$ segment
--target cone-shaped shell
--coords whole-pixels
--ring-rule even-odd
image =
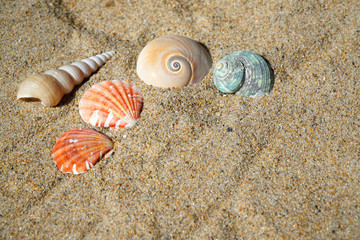
[[[69,93],[73,90],[74,86],[82,83],[84,79],[88,78],[92,74],[98,70],[104,63],[112,57],[115,53],[113,51],[94,56],[90,58],[82,60],[79,62],[75,62],[70,65],[63,66],[56,70],[49,70],[42,74],[34,75],[27,78],[21,84],[17,93],[17,99],[28,100],[35,100],[37,99],[41,101],[44,106],[56,106],[60,101],[64,95]]]
[[[139,55],[137,63],[137,73],[140,78],[149,85],[165,88],[176,87],[182,87],[200,82],[208,73],[212,64],[211,58],[208,52],[200,43],[188,38],[180,36],[173,36],[171,35],[158,38],[148,43],[142,50]]]
[[[104,135],[94,130],[86,128],[75,128],[77,129],[72,129],[64,133],[61,137],[57,139],[56,143],[52,151],[52,157],[56,165],[62,172],[67,173],[79,174],[91,169],[106,153],[113,149],[113,143],[111,139]]]
[[[79,103],[79,111],[83,120],[93,126],[105,127],[109,127],[112,129],[117,129],[127,127],[132,127],[138,119],[143,106],[143,98],[139,88],[129,82],[118,80],[112,80],[110,81],[104,81],[94,85],[88,90],[84,94]]]
[[[223,93],[234,93],[237,95],[241,95],[254,98],[266,95],[271,91],[273,85],[274,79],[273,71],[267,62],[259,55],[255,53],[246,51],[239,51],[227,55],[215,64],[213,75],[213,80],[216,87]]]

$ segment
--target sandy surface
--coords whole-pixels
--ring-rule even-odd
[[[340,1],[209,1],[78,1],[74,0],[54,1],[1,1],[0,10],[1,37],[0,48],[1,53],[0,78],[1,82],[0,167],[0,238],[5,239],[111,239],[115,237],[133,239],[360,239],[359,132],[360,1]],[[160,89],[146,85],[136,75],[136,60],[139,53],[148,41],[167,34],[179,34],[201,42],[208,48],[214,63],[232,51],[247,50],[263,55],[272,65],[275,75],[275,85],[270,95],[259,99],[253,99],[221,94],[212,84],[212,70],[200,84],[180,89]],[[119,131],[93,128],[111,137],[115,143],[115,152],[110,158],[100,161],[92,170],[80,175],[64,174],[57,169],[51,157],[51,150],[57,138],[64,132],[75,127],[88,127],[78,113],[78,103],[83,93],[95,83],[109,79],[122,79],[135,83],[143,91],[145,104],[139,121],[133,128]],[[42,106],[39,102],[16,101],[16,90],[26,76],[46,71],[93,55],[112,50],[118,53],[83,84],[64,98],[58,107],[51,108]]]

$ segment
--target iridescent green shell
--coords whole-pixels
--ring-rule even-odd
[[[237,95],[241,95],[249,97],[260,97],[268,94],[271,90],[273,85],[274,79],[273,71],[265,59],[256,53],[245,51],[239,51],[227,55],[216,63],[213,74],[213,80],[216,87],[223,93],[234,93]]]

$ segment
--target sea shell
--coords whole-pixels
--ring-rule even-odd
[[[139,55],[137,62],[137,73],[140,78],[149,85],[165,88],[176,87],[182,87],[200,82],[208,73],[212,64],[211,58],[207,50],[199,43],[191,39],[181,36],[176,36],[171,35],[158,38],[148,43],[142,50]]]
[[[21,84],[17,93],[17,99],[26,100],[30,100],[37,99],[41,101],[44,106],[55,106],[59,103],[63,96],[63,95],[71,92],[75,85],[79,85],[82,81],[98,70],[101,66],[116,53],[112,51],[101,54],[67,65],[60,67],[59,69],[49,70],[42,74],[34,75],[27,78]]]
[[[79,174],[91,169],[106,153],[113,149],[113,143],[111,139],[104,135],[92,129],[86,128],[76,128],[68,131],[64,133],[61,137],[57,139],[56,143],[52,151],[52,157],[56,165],[62,172],[67,173]]]
[[[274,79],[273,71],[265,59],[256,53],[245,51],[239,51],[227,55],[215,64],[213,75],[213,80],[216,87],[223,93],[234,93],[237,95],[241,95],[254,98],[266,95],[271,91],[273,85]]]
[[[109,127],[113,129],[117,129],[127,127],[132,127],[138,119],[143,106],[143,97],[138,87],[128,82],[120,80],[112,80],[110,81],[104,81],[94,85],[88,90],[84,94],[79,103],[79,111],[83,120],[93,126],[105,127]]]

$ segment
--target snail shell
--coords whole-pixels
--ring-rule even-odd
[[[241,95],[254,98],[266,95],[271,91],[273,85],[274,79],[273,71],[265,59],[256,53],[245,51],[239,51],[227,55],[215,64],[213,75],[213,80],[216,87],[223,93],[234,93],[237,95]]]
[[[31,76],[25,79],[20,86],[17,93],[17,99],[23,100],[30,99],[28,100],[38,99],[46,106],[54,106],[58,104],[64,95],[70,93],[73,89],[75,85],[79,85],[85,79],[95,72],[116,53],[112,51],[101,54],[67,65],[63,66],[58,69],[49,70],[44,73]]]
[[[147,44],[142,50],[139,55],[137,63],[137,73],[140,78],[149,85],[165,88],[176,87],[182,87],[200,82],[207,74],[211,68],[212,62],[211,58],[207,50],[199,43],[191,39],[181,36],[168,35],[155,39]]]

